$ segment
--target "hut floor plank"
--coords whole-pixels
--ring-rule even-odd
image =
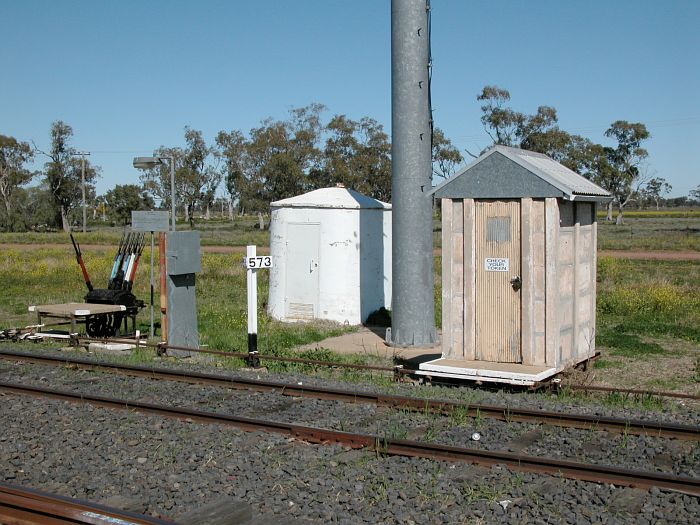
[[[528,385],[547,379],[558,372],[555,367],[526,365],[515,363],[505,363],[471,360],[465,360],[445,358],[441,358],[420,364],[417,374],[427,376],[448,377],[468,380]]]

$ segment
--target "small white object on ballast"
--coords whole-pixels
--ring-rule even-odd
[[[474,441],[479,441],[481,437],[480,433],[476,432],[475,432],[471,435],[471,439]]]

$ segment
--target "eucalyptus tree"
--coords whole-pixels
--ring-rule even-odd
[[[34,148],[49,159],[44,166],[44,181],[50,193],[54,211],[53,226],[61,225],[64,231],[70,232],[69,212],[81,202],[81,160],[77,156],[77,151],[70,143],[73,136],[73,130],[71,126],[60,120],[52,123],[50,134],[50,148],[47,152]],[[85,181],[87,192],[94,191],[94,181],[99,176],[100,168],[92,164],[89,159],[85,159]]]
[[[315,187],[342,184],[376,199],[388,202],[391,198],[391,145],[382,125],[372,118],[364,117],[357,122],[344,115],[336,115],[326,126],[327,137],[323,152],[323,164],[320,170],[314,174]]]
[[[185,147],[169,147],[161,146],[155,150],[153,156],[163,158],[174,159],[175,171],[175,184],[176,198],[175,207],[182,205],[186,221],[192,226],[194,221],[193,211],[199,203],[206,210],[211,206],[222,175],[217,165],[219,160],[214,154],[214,149],[206,144],[201,131],[186,126],[184,129]],[[143,169],[140,178],[143,188],[151,195],[160,201],[162,207],[169,207],[171,198],[170,179],[170,160],[164,163],[148,169]]]
[[[432,159],[433,175],[440,178],[444,179],[448,178],[454,174],[457,168],[464,160],[462,155],[440,128],[435,128],[432,137]]]
[[[104,194],[104,201],[109,211],[110,216],[124,225],[130,222],[131,218],[131,212],[135,210],[145,210],[152,209],[155,205],[150,195],[141,187],[135,184],[118,185]]]
[[[700,202],[700,185],[699,185],[694,189],[690,190],[689,194],[689,198],[695,201]]]
[[[220,170],[211,162],[215,162],[219,159],[213,155],[213,148],[208,146],[204,140],[201,132],[185,126],[185,140],[187,145],[183,152],[182,171],[182,196],[185,206],[185,218],[193,225],[193,215],[195,206],[200,202],[204,208],[207,218],[209,218],[209,210],[215,198],[215,194],[222,177]]]
[[[511,96],[508,90],[495,86],[485,86],[476,99],[482,103],[481,108],[482,112],[481,121],[487,134],[494,144],[516,147],[545,154],[575,171],[584,170],[589,161],[585,158],[593,144],[586,138],[568,133],[559,127],[557,110],[553,107],[545,105],[539,106],[533,115],[513,110],[509,105]],[[473,158],[478,155],[467,151]]]
[[[139,177],[141,182],[142,188],[153,198],[159,202],[161,208],[171,208],[171,159],[174,164],[175,178],[175,199],[174,206],[176,210],[178,205],[183,201],[181,197],[183,174],[183,164],[184,154],[182,148],[176,147],[171,147],[161,146],[153,151],[153,156],[169,160],[150,168],[138,168],[141,172]]]
[[[0,196],[3,202],[3,212],[0,218],[0,225],[11,232],[15,227],[15,211],[13,206],[17,192],[20,188],[31,181],[35,174],[26,166],[33,158],[34,154],[31,147],[28,143],[19,141],[13,137],[0,135]]]
[[[671,184],[661,177],[654,177],[647,182],[642,189],[642,195],[646,198],[653,201],[657,210],[659,209],[661,200],[664,196],[671,192],[672,188]]]
[[[641,144],[651,136],[644,123],[631,123],[627,121],[619,120],[612,123],[605,133],[606,137],[612,138],[617,141],[617,146],[606,148],[608,168],[597,174],[596,182],[611,193],[613,197],[611,204],[617,205],[618,213],[616,219],[616,224],[622,224],[624,208],[634,197],[649,177],[641,170],[642,164],[648,156],[647,150]]]
[[[243,133],[238,130],[233,130],[229,132],[220,131],[215,138],[217,147],[215,154],[223,161],[221,165],[224,179],[224,187],[228,196],[227,200],[229,213],[229,218],[233,220],[233,215],[234,205],[238,203],[240,206],[242,193],[245,189],[246,179],[244,173],[246,167],[248,142]]]
[[[223,168],[226,190],[232,202],[237,201],[240,209],[251,212],[266,212],[271,201],[293,196],[308,190],[313,186],[312,173],[317,173],[321,164],[322,153],[319,146],[324,129],[320,115],[327,109],[322,104],[314,103],[304,107],[290,109],[288,120],[263,119],[258,127],[251,128],[247,137],[239,130],[221,131],[217,136],[218,155],[223,161]]]

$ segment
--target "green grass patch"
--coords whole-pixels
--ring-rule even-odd
[[[653,337],[665,337],[700,342],[700,265],[692,261],[638,261],[600,257],[598,272],[598,295],[597,308],[598,312],[597,345],[609,348],[612,354],[627,357],[641,357],[663,353],[664,349],[659,343],[647,341]]]
[[[617,331],[615,328],[606,327],[599,331],[596,340],[598,346],[602,346],[610,349],[610,354],[616,356],[622,356],[630,358],[644,358],[651,355],[663,354],[667,352],[659,344],[646,342],[641,339],[638,334]]]
[[[659,411],[664,408],[663,399],[657,396],[646,394],[641,395],[618,392],[611,392],[602,397],[602,404],[614,408],[639,408],[652,411]]]
[[[197,220],[194,229],[200,231],[202,245],[241,246],[251,245],[264,246],[269,246],[269,229],[260,230],[258,217],[237,217],[232,221],[227,219]],[[75,232],[74,236],[80,243],[85,245],[90,244],[111,246],[115,252],[124,230],[125,226],[111,226],[104,223],[90,224],[87,233]],[[72,250],[68,234],[62,231],[56,232],[24,232],[18,233],[0,232],[0,243],[13,244],[66,244],[67,249]],[[186,223],[178,223],[178,230],[188,231],[191,227]],[[264,221],[267,229],[269,225],[269,217],[265,217]]]
[[[624,218],[624,223],[620,225],[602,220],[598,220],[598,248],[602,250],[659,250],[674,251],[683,250],[700,251],[700,216],[695,213],[685,216],[637,216],[625,213]]]
[[[624,211],[623,216],[625,218],[640,218],[647,219],[670,218],[700,218],[700,209],[668,209],[664,210],[634,210]],[[607,211],[604,209],[598,209],[597,216],[599,220],[604,220],[607,215]],[[617,210],[614,210],[613,214],[613,218],[615,218],[617,214]]]
[[[607,369],[622,368],[625,366],[622,362],[608,360],[604,359],[597,359],[594,363],[594,369]]]

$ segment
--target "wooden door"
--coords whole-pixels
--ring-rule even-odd
[[[519,200],[497,201],[476,201],[475,206],[476,295],[476,356],[479,361],[522,363],[521,342],[521,245],[520,204]]]

